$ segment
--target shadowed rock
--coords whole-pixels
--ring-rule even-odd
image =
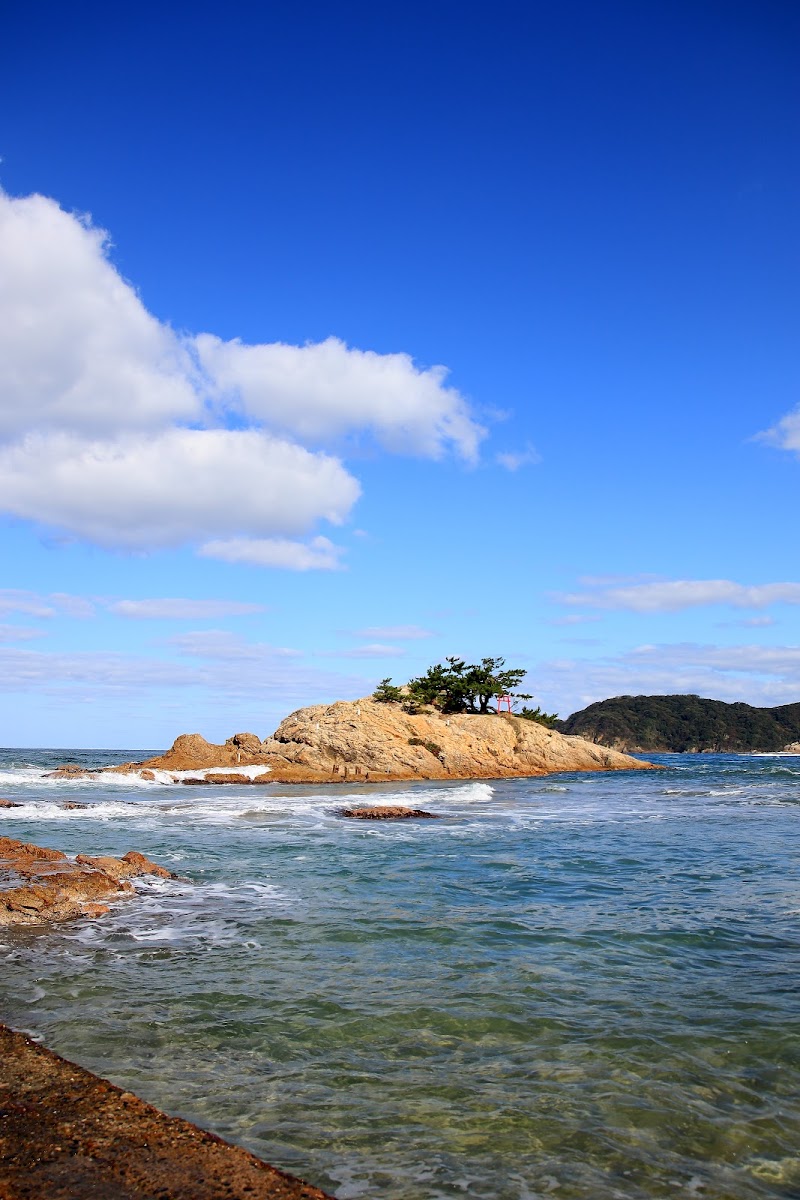
[[[0,799],[0,808],[5,809],[18,808],[23,806],[16,802],[6,799]]]

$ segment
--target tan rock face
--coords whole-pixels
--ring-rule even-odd
[[[268,761],[264,745],[256,735],[248,733],[239,733],[230,738],[222,745],[210,743],[199,734],[185,734],[178,737],[169,751],[139,765],[151,770],[156,769],[179,771],[242,765],[259,765]]]
[[[120,860],[109,856],[93,857],[79,854],[73,863],[60,851],[40,847],[0,836],[0,926],[42,924],[84,916],[97,916],[110,910],[104,900],[134,891],[128,878],[148,874],[171,878],[171,873],[132,850]]]
[[[407,715],[397,704],[382,704],[368,699],[302,709],[286,718],[266,745],[286,762],[316,770],[325,769],[338,778],[402,779],[487,778],[542,775],[550,772],[637,769],[649,765],[628,756],[546,728],[534,722],[511,716],[460,714],[448,716],[438,713]],[[281,774],[277,764],[272,767],[276,778]]]

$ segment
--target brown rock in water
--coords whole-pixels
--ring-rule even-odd
[[[19,1033],[0,1025],[0,1096],[3,1102],[0,1129],[0,1199],[5,1200],[256,1200],[331,1200],[322,1191],[273,1167],[245,1151],[181,1119],[167,1116],[136,1096],[63,1059]]]
[[[61,764],[56,770],[44,774],[42,778],[73,779],[93,778],[96,774],[96,772],[91,771],[77,764]]]
[[[73,863],[61,852],[0,836],[0,926],[42,924],[85,916],[97,916],[110,910],[103,900],[134,891],[128,878],[146,874],[171,877],[171,873],[132,850],[121,859],[80,855]]]
[[[88,808],[88,805],[82,803],[76,802],[64,801],[60,807],[65,810],[84,810]]]
[[[6,799],[0,799],[0,808],[4,809],[8,809],[22,807],[22,804]]]
[[[344,817],[365,820],[375,820],[421,818],[437,819],[439,815],[422,810],[396,806],[371,806],[365,807],[344,809],[340,810],[340,815]]]
[[[210,784],[227,784],[250,785],[253,781],[249,776],[241,774],[207,772],[205,778],[206,782]]]

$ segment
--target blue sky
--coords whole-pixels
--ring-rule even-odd
[[[687,692],[770,705],[800,700],[798,292],[798,12],[785,3],[609,3],[256,5],[18,6],[5,18],[0,63],[0,461],[0,743],[158,748],[186,729],[218,740],[241,728],[265,734],[298,705],[366,694],[383,675],[401,681],[448,655],[498,655],[529,670],[527,690],[561,716],[609,694]]]

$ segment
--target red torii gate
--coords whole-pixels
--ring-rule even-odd
[[[508,694],[497,695],[497,713],[499,714],[503,706],[505,705],[509,713],[512,713],[512,696]]]

